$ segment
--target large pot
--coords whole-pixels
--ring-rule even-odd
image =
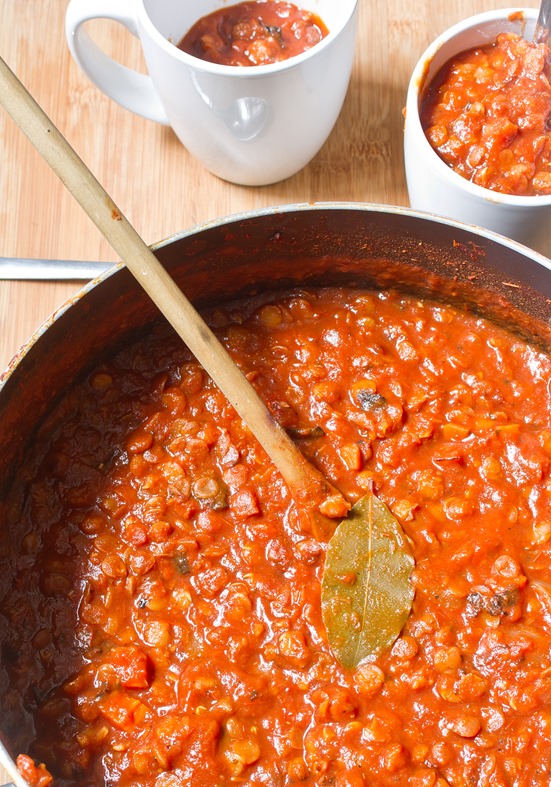
[[[551,261],[514,242],[485,231],[400,208],[350,204],[294,205],[226,218],[174,236],[155,247],[156,254],[191,299],[198,305],[296,284],[340,284],[381,287],[396,286],[434,297],[452,300],[516,329],[526,339],[551,348]],[[62,308],[37,333],[0,379],[0,434],[4,435],[0,460],[0,504],[3,526],[0,538],[0,555],[6,555],[6,541],[9,537],[3,500],[12,478],[19,470],[25,449],[45,412],[67,387],[102,356],[115,350],[156,318],[157,311],[124,267],[119,266],[84,288],[79,296]],[[0,760],[17,786],[25,787],[16,770],[9,741],[0,744]],[[0,571],[9,570],[4,558],[0,556]]]

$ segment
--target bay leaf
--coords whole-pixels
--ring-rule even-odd
[[[399,635],[411,611],[414,595],[411,579],[415,563],[409,544],[400,524],[382,501],[369,492],[354,505],[347,518],[341,521],[328,545],[322,582],[322,615],[329,642],[335,656],[344,668],[353,669],[364,659],[377,655],[391,645]]]

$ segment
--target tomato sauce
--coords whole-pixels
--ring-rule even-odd
[[[529,42],[514,33],[502,33],[493,44],[464,52],[447,63],[428,87],[421,104],[421,121],[429,142],[443,160],[463,177],[483,187],[506,194],[534,196],[551,194],[551,51],[547,45]]]
[[[2,514],[6,534],[0,578],[0,697],[3,735],[23,754],[20,767],[47,785],[43,763],[59,786],[159,787],[249,785],[324,787],[483,787],[547,787],[551,770],[551,422],[551,357],[493,324],[449,306],[394,291],[298,290],[218,307],[207,316],[216,333],[304,453],[351,502],[372,488],[404,527],[415,558],[413,609],[397,641],[378,657],[346,671],[332,654],[321,618],[320,585],[327,544],[307,533],[281,478],[228,403],[170,330],[162,325],[97,368],[63,398],[37,434],[33,450]]]
[[[186,34],[177,46],[185,52],[206,61],[228,66],[253,66],[264,65],[286,60],[302,53],[320,42],[329,32],[319,17],[291,3],[274,0],[261,0],[241,3],[220,9],[200,19]]]

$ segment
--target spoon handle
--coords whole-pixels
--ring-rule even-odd
[[[541,0],[541,3],[538,17],[535,28],[534,41],[538,43],[549,43],[551,24],[551,0]]]
[[[0,103],[73,195],[138,281],[224,394],[265,450],[280,472],[293,494],[305,495],[324,488],[324,479],[313,466],[308,463],[282,427],[275,420],[253,387],[233,361],[220,342],[85,164],[4,61],[0,57]]]
[[[0,257],[0,280],[57,281],[90,281],[117,264],[107,262],[71,260],[19,258],[11,257]]]

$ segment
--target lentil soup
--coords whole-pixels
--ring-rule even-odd
[[[447,165],[467,180],[494,191],[521,196],[542,196],[551,194],[551,49],[543,43],[534,43],[515,33],[502,33],[490,44],[474,48],[452,57],[440,70],[424,93],[420,108],[421,123],[430,144]]]
[[[283,61],[301,54],[314,46],[327,36],[329,31],[321,19],[312,13],[293,4],[279,0],[253,0],[223,7],[198,20],[186,34],[178,45],[181,50],[202,60],[229,66],[246,67],[270,64]]]
[[[548,644],[551,622],[551,406],[549,357],[496,325],[450,306],[391,291],[335,289],[289,291],[212,309],[208,320],[281,423],[290,430],[306,455],[352,501],[372,487],[396,516],[410,540],[415,560],[413,610],[400,636],[386,653],[348,673],[333,657],[321,620],[320,585],[326,546],[307,532],[279,476],[230,406],[164,324],[101,365],[64,396],[42,427],[6,511],[12,547],[3,551],[0,577],[1,695],[4,733],[21,753],[19,768],[33,785],[72,785],[144,786],[303,785],[334,787],[548,785],[551,771],[551,657]]]

